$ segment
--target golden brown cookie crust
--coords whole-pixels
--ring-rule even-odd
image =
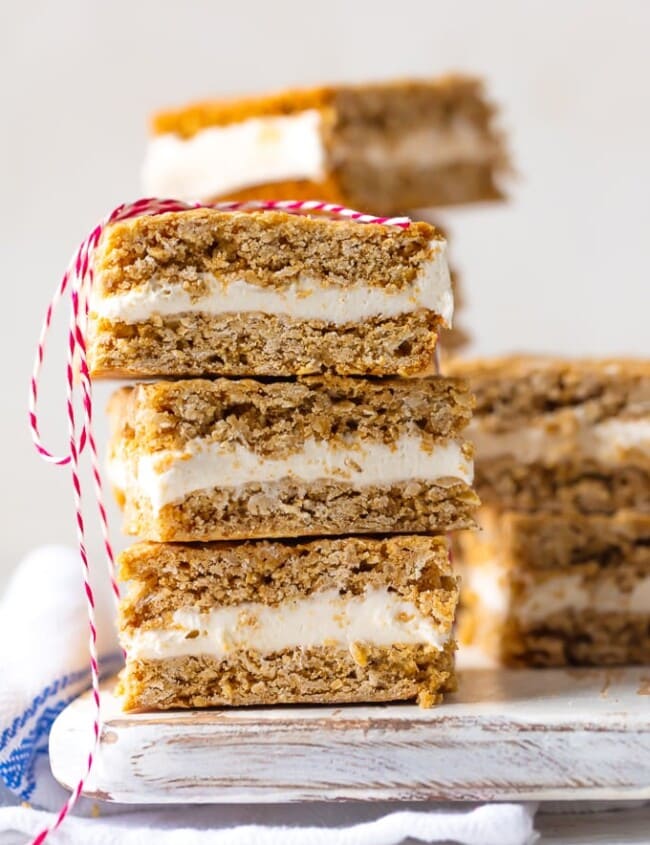
[[[282,378],[322,373],[345,375],[422,377],[434,372],[434,356],[440,330],[439,320],[428,311],[420,310],[393,318],[373,318],[358,322],[337,324],[321,320],[304,320],[263,313],[211,315],[187,313],[129,324],[101,319],[93,320],[89,327],[88,356],[92,378],[142,378],[154,376],[261,376]]]
[[[451,641],[440,651],[430,646],[398,645],[391,647],[368,646],[354,656],[349,651],[331,647],[288,649],[267,656],[256,652],[236,653],[222,660],[208,656],[128,661],[120,679],[118,690],[125,710],[161,710],[199,707],[286,704],[328,704],[416,700],[425,708],[441,702],[443,694],[456,688],[453,656],[455,644]]]
[[[120,491],[124,498],[124,531],[132,536],[146,537],[157,542],[188,542],[230,539],[295,537],[327,535],[403,532],[427,532],[438,533],[475,527],[474,515],[479,502],[478,497],[466,483],[450,478],[431,483],[418,480],[359,488],[345,482],[323,481],[304,483],[286,480],[263,485],[252,483],[242,485],[235,490],[211,488],[190,493],[180,501],[164,505],[159,511],[152,510],[149,500],[132,491]]]
[[[108,411],[117,451],[153,452],[165,449],[179,449],[198,437],[222,443],[237,442],[263,456],[282,457],[302,449],[306,440],[313,438],[345,447],[352,432],[356,439],[392,445],[402,435],[418,435],[426,448],[460,435],[471,419],[473,399],[464,380],[438,376],[422,379],[366,379],[326,376],[283,381],[198,379],[144,383],[118,389],[109,400]]]
[[[223,126],[253,118],[293,114],[312,109],[327,111],[338,107],[342,113],[342,120],[349,122],[354,114],[363,109],[366,117],[376,117],[382,110],[377,98],[383,95],[392,95],[396,103],[409,97],[436,98],[442,111],[455,101],[483,102],[483,88],[480,80],[470,77],[450,74],[433,80],[399,80],[391,82],[333,86],[321,86],[308,89],[291,89],[266,95],[202,101],[175,109],[159,111],[152,118],[151,129],[154,134],[172,133],[187,139],[202,129],[214,126]]]
[[[166,280],[198,298],[205,294],[204,274],[208,273],[227,283],[230,278],[243,279],[250,284],[284,289],[302,274],[307,274],[324,286],[348,286],[352,280],[396,292],[411,283],[443,242],[442,236],[427,222],[413,222],[406,228],[375,223],[365,224],[345,219],[295,214],[280,211],[226,212],[207,207],[177,212],[141,216],[111,224],[106,229],[95,252],[96,296],[105,296],[134,290],[155,278],[158,283]]]

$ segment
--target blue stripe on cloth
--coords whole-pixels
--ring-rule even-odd
[[[15,717],[13,721],[0,735],[0,753],[4,750],[9,741],[15,737],[16,733],[24,727],[30,719],[37,713],[39,708],[50,698],[66,688],[71,684],[79,681],[89,674],[89,670],[85,669],[77,672],[62,676],[51,683],[35,696],[30,704],[22,713]]]
[[[34,765],[36,753],[47,750],[43,747],[43,740],[47,738],[52,724],[64,707],[76,698],[75,694],[54,703],[43,710],[35,725],[12,751],[6,760],[0,761],[0,778],[8,789],[15,793],[23,800],[29,800],[36,786],[34,775]]]
[[[34,767],[36,754],[47,749],[47,740],[50,729],[55,719],[64,708],[68,704],[90,685],[90,674],[88,668],[55,679],[33,698],[28,707],[14,719],[10,725],[0,734],[0,779],[6,786],[23,800],[27,800],[35,790]],[[113,654],[100,659],[102,674],[115,668],[115,664],[123,658],[118,654]],[[29,731],[9,753],[3,754],[10,742],[19,735],[35,717],[36,721]],[[73,686],[75,691],[63,696],[64,691]]]

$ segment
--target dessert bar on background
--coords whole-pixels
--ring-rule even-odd
[[[504,359],[451,362],[449,370],[467,377],[476,398],[475,416],[466,431],[476,448],[476,487],[483,503],[477,518],[482,530],[475,535],[463,534],[456,539],[463,582],[461,638],[509,664],[536,666],[619,664],[650,661],[650,362],[642,360],[573,360],[515,356]]]
[[[476,486],[482,501],[503,509],[563,511],[569,509],[587,513],[607,513],[622,508],[650,510],[650,361],[637,359],[603,360],[569,360],[530,356],[450,362],[447,373],[467,378],[476,397],[475,415],[466,433],[477,451]]]
[[[116,392],[109,408],[113,431],[109,454],[109,475],[125,509],[125,530],[157,542],[382,532],[440,532],[472,526],[477,499],[472,490],[472,451],[462,435],[471,415],[472,399],[463,381],[449,378],[367,380],[339,377],[311,377],[294,381],[274,382],[196,379],[142,384]]]
[[[434,351],[439,330],[452,324],[453,299],[443,237],[428,223],[412,223],[406,228],[276,212],[220,212],[210,208],[134,218],[108,226],[96,252],[94,289],[90,301],[88,356],[92,377],[225,375],[230,376],[288,376],[325,372],[362,375],[421,375],[432,371]]]
[[[131,585],[120,610],[120,638],[128,656],[120,685],[126,709],[162,709],[221,705],[381,701],[417,698],[423,706],[437,702],[445,690],[454,689],[452,628],[457,597],[457,583],[450,566],[446,539],[440,537],[406,536],[389,538],[347,537],[306,541],[272,541],[196,544],[137,544],[120,555],[121,577]]]
[[[470,77],[448,76],[428,81],[397,81],[360,85],[341,85],[234,99],[206,101],[158,113],[152,121],[152,133],[144,164],[143,181],[147,194],[193,200],[213,200],[218,198],[317,199],[337,202],[377,214],[403,213],[407,209],[420,208],[501,198],[500,182],[507,165],[503,140],[495,125],[493,106],[486,100],[481,81]]]
[[[488,507],[480,509],[481,532],[464,532],[458,537],[460,569],[463,586],[463,610],[460,617],[459,640],[468,644],[477,644],[507,665],[559,666],[569,664],[597,665],[650,662],[650,513],[620,512],[614,515],[594,515],[500,512]]]

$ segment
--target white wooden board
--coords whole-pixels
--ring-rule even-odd
[[[126,715],[107,689],[103,694],[104,720],[98,756],[86,793],[96,798],[129,803],[282,802],[336,800],[513,800],[650,799],[650,667],[619,669],[532,670],[466,669],[461,674],[459,691],[440,706],[427,711],[410,704],[332,707],[284,707]],[[82,696],[59,716],[50,735],[51,765],[56,778],[69,788],[76,782],[87,755],[91,721],[90,699]]]

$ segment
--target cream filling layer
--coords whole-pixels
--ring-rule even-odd
[[[325,175],[325,151],[321,137],[321,114],[316,110],[308,110],[295,114],[249,119],[224,126],[205,128],[186,140],[170,133],[151,138],[146,152],[142,176],[143,187],[147,194],[171,197],[182,200],[205,200],[255,185],[296,180],[322,181]]]
[[[497,559],[474,566],[462,567],[463,587],[478,596],[483,607],[498,618],[512,617],[525,626],[537,624],[553,613],[573,611],[579,613],[589,609],[599,613],[620,612],[650,616],[650,575],[638,579],[630,590],[622,590],[616,577],[605,572],[601,573],[597,580],[586,581],[581,573],[564,573],[541,579],[534,577],[527,573],[511,574]],[[517,580],[517,591],[513,591],[510,582],[511,577]]]
[[[171,627],[150,630],[138,629],[122,640],[129,659],[161,659],[186,656],[208,655],[221,658],[239,650],[250,650],[267,654],[290,648],[308,648],[327,646],[349,649],[358,644],[389,647],[397,644],[428,645],[441,650],[451,635],[449,626],[423,614],[415,604],[382,587],[367,589],[364,595],[345,597],[335,589],[321,591],[307,597],[273,606],[252,602],[200,612],[191,608],[176,610]]]
[[[323,480],[343,481],[358,487],[385,485],[417,479],[433,482],[449,476],[471,484],[473,479],[473,463],[464,453],[462,441],[453,440],[438,444],[429,450],[423,448],[421,438],[413,436],[403,436],[392,445],[361,441],[342,446],[312,439],[307,439],[300,451],[281,459],[263,457],[239,444],[210,442],[200,439],[190,442],[184,451],[164,451],[140,456],[134,467],[128,465],[116,455],[109,462],[110,479],[120,490],[136,489],[148,498],[155,512],[168,503],[181,500],[193,492],[206,489],[236,488],[251,483],[267,484],[287,479],[308,483]]]
[[[575,456],[610,465],[620,464],[631,453],[650,457],[650,419],[613,419],[591,425],[582,421],[576,414],[548,420],[537,426],[522,427],[513,431],[490,432],[475,418],[468,427],[467,436],[474,443],[479,460],[510,457],[521,463],[527,464],[540,462],[550,466]]]
[[[253,284],[242,279],[225,282],[206,272],[200,277],[207,289],[206,294],[198,298],[190,296],[180,283],[173,284],[154,276],[143,285],[131,291],[104,297],[95,296],[91,298],[90,310],[99,317],[115,322],[136,323],[158,316],[167,316],[188,313],[202,313],[210,315],[256,313],[272,314],[296,319],[324,321],[336,324],[355,322],[376,317],[392,318],[424,308],[440,315],[445,325],[451,326],[453,311],[453,297],[444,241],[432,241],[433,257],[424,264],[414,280],[403,289],[389,290],[382,286],[355,283],[325,285],[317,279],[304,275],[282,288]]]
[[[498,154],[498,147],[494,139],[488,136],[481,128],[466,120],[457,120],[445,127],[427,126],[404,132],[398,138],[384,137],[357,146],[341,145],[339,152],[334,153],[335,159],[343,161],[355,161],[380,168],[395,166],[404,166],[438,168],[460,163],[478,164],[491,162]]]

